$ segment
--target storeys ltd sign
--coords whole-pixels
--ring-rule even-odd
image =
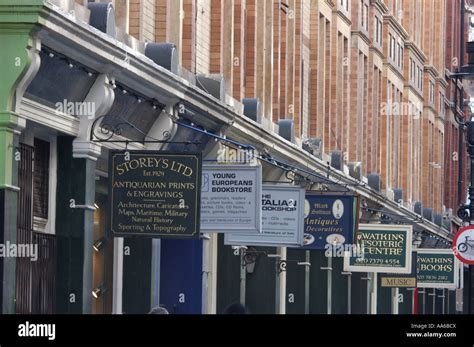
[[[199,236],[200,194],[202,167],[201,153],[177,153],[150,151],[111,151],[109,157],[109,196],[111,209],[110,218],[110,228],[114,236],[122,236],[137,235],[153,237],[169,237],[190,238]]]
[[[361,246],[362,250],[363,256],[359,257],[353,256],[346,256],[344,260],[344,271],[365,272],[409,273],[411,272],[412,229],[411,225],[364,224],[363,224],[360,224],[356,236],[356,242]]]

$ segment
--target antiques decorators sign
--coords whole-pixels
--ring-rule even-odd
[[[200,153],[176,153],[152,151],[111,151],[109,158],[109,194],[111,210],[110,215],[110,227],[114,236],[120,236],[139,235],[151,237],[166,237],[189,238],[199,236],[200,205],[200,193],[202,169],[202,159]]]
[[[337,245],[352,244],[354,233],[358,219],[359,201],[356,196],[347,194],[325,193],[309,191],[306,194],[304,214],[305,221],[303,249],[327,249],[327,245]]]

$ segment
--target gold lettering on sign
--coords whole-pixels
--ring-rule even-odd
[[[403,278],[391,277],[383,277],[381,280],[381,286],[384,287],[416,287],[416,278],[412,277]]]
[[[116,154],[111,161],[111,196],[113,213],[111,219],[114,232],[138,234],[157,233],[165,235],[170,234],[180,234],[191,236],[199,232],[196,222],[198,218],[198,196],[196,192],[200,187],[199,165],[196,166],[196,173],[192,167],[194,162],[200,164],[200,158],[195,156],[183,156],[184,163],[180,161],[180,155],[159,155],[133,152],[127,161],[123,154]]]

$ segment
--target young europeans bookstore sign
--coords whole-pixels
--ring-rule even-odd
[[[223,164],[219,165],[205,165],[203,169],[201,195],[201,232],[217,232],[222,233],[226,232],[261,233],[261,199],[262,179],[261,166],[257,165],[246,165]]]
[[[151,151],[131,151],[111,151],[109,155],[109,191],[110,211],[109,226],[114,236],[123,236],[136,235],[154,237],[194,238],[199,236],[200,204],[200,193],[202,169],[201,153],[178,153]]]

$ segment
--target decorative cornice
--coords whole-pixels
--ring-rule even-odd
[[[389,62],[387,58],[384,63],[385,66],[393,72],[404,82],[405,80],[403,73],[390,61]]]
[[[428,58],[427,57],[424,53],[418,46],[414,41],[406,40],[405,39],[404,46],[405,44],[405,48],[410,49],[418,58],[423,64],[427,61]]]
[[[436,82],[440,84],[440,86],[441,86],[445,89],[447,88],[448,84],[448,83],[445,78],[439,75],[438,76],[436,79]]]
[[[333,1],[331,0],[325,0],[325,1],[330,7],[334,7],[335,5]]]
[[[31,25],[42,24],[47,16],[45,11],[44,0],[2,0],[0,3],[0,29],[9,28],[31,28]]]
[[[439,73],[433,65],[424,65],[424,71],[428,72],[432,77],[436,80],[436,79],[439,75]]]
[[[356,36],[360,38],[369,46],[371,45],[371,42],[368,36],[368,33],[360,30],[354,30],[352,31],[351,32],[352,36]]]
[[[424,97],[422,93],[410,83],[405,83],[404,87],[415,94],[420,98],[423,103],[424,101]]]
[[[377,46],[376,46],[372,44],[369,48],[369,50],[373,52],[373,53],[377,55],[383,60],[387,59],[386,58],[385,55],[384,55],[381,47]]]
[[[20,81],[16,88],[15,96],[15,100],[14,111],[18,112],[24,93],[29,85],[36,75],[40,67],[41,61],[39,53],[41,45],[39,39],[35,38],[32,38],[31,46],[27,48],[29,58],[31,62],[25,74]]]
[[[387,23],[391,24],[392,26],[395,30],[401,37],[403,40],[407,40],[409,36],[408,33],[403,27],[395,18],[392,14],[384,14],[383,17],[384,22]]]
[[[340,18],[349,26],[353,25],[351,20],[348,16],[348,14],[347,12],[340,9],[340,8],[336,8],[332,10],[333,14],[334,14]]]
[[[429,103],[425,104],[424,104],[423,108],[426,109],[428,109],[432,111],[434,115],[435,113],[436,115],[436,109],[435,111],[434,105],[433,105]]]
[[[78,136],[79,132],[79,119],[61,112],[32,100],[24,97],[22,100],[19,111],[20,117],[56,130],[58,133],[65,134],[72,136]]]
[[[112,86],[107,76],[101,73],[96,79],[85,99],[82,103],[89,103],[95,107],[90,108],[94,110],[93,114],[85,114],[77,115],[80,122],[79,125],[79,133],[77,137],[73,142],[73,157],[78,158],[86,158],[96,160],[100,154],[101,150],[101,145],[94,143],[90,140],[90,135],[92,130],[92,126],[97,118],[107,114],[113,104],[115,98],[115,94]],[[84,108],[89,110],[89,107]]]
[[[380,0],[370,0],[370,5],[372,5],[381,12],[382,15],[386,14],[388,11],[389,10],[387,6]]]

